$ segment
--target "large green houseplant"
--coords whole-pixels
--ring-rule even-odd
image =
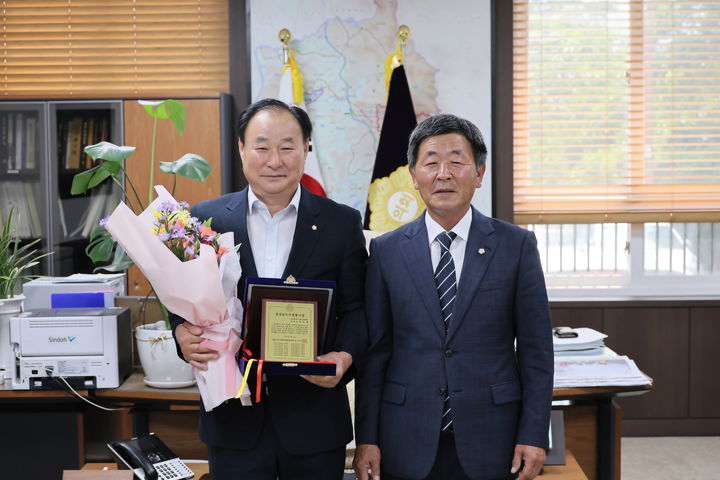
[[[169,99],[162,101],[138,101],[153,119],[148,188],[146,202],[142,197],[144,192],[138,192],[123,165],[137,148],[130,146],[118,146],[108,142],[102,142],[87,147],[83,150],[97,164],[92,168],[74,176],[71,191],[73,195],[83,194],[109,179],[119,187],[122,199],[136,214],[140,213],[152,202],[154,181],[156,133],[158,120],[169,119],[180,135],[184,132],[186,117],[185,106],[179,101]],[[194,383],[191,367],[177,357],[170,329],[167,310],[160,304],[163,320],[137,327],[135,332],[140,360],[146,374],[145,383],[155,387],[182,387]],[[101,224],[92,230],[86,253],[98,267],[94,270],[103,270],[113,272],[124,271],[134,263]],[[186,153],[175,161],[159,163],[160,170],[173,175],[172,195],[175,190],[177,175],[194,180],[204,181],[212,171],[208,162],[198,154]]]

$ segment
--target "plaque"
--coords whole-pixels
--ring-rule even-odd
[[[330,350],[335,333],[335,322],[331,321],[334,316],[334,303],[335,283],[330,281],[298,280],[290,277],[286,280],[267,278],[250,278],[246,279],[244,304],[245,310],[243,330],[245,346],[251,353],[252,358],[263,360],[263,372],[271,374],[298,375],[335,375],[336,365],[330,362],[317,362],[318,355]]]
[[[261,357],[266,361],[295,362],[314,362],[317,354],[316,342],[317,316],[317,302],[311,301],[271,300],[263,297],[262,303]]]

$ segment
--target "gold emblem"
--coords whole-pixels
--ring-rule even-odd
[[[415,219],[421,214],[425,207],[424,203],[418,192],[414,187],[407,165],[398,168],[387,177],[378,178],[370,184],[369,194],[370,220],[369,224],[370,230],[381,232],[388,232]]]
[[[480,255],[484,255],[486,252],[487,251],[483,248],[480,248],[478,251],[478,252]]]
[[[287,279],[283,282],[286,284],[297,285],[298,283],[294,277],[294,276],[291,275],[287,277]]]
[[[312,225],[311,228],[313,231],[317,230],[317,226],[316,225]]]

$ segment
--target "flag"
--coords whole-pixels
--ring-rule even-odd
[[[289,55],[289,63],[283,66],[283,71],[278,95],[278,99],[290,105],[298,106],[307,112],[304,101],[303,78],[299,70],[293,57]],[[313,150],[316,150],[312,147],[306,158],[304,173],[301,179],[301,184],[310,191],[315,194],[325,197],[327,196],[325,187],[317,159]]]
[[[389,82],[387,104],[382,125],[368,197],[368,202],[365,215],[365,228],[379,232],[387,232],[413,220],[421,214],[425,206],[418,192],[414,187],[408,168],[407,155],[409,136],[417,123],[404,67],[400,64],[392,69]]]

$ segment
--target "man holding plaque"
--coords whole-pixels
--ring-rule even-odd
[[[316,359],[336,363],[335,376],[311,376],[269,375],[258,390],[255,375],[251,375],[249,385],[253,398],[253,406],[242,406],[240,400],[231,400],[209,412],[200,411],[200,437],[209,447],[210,468],[214,479],[272,480],[279,479],[337,480],[342,478],[346,445],[352,438],[351,416],[345,385],[354,373],[353,363],[365,349],[367,337],[364,310],[364,282],[367,256],[359,211],[310,193],[300,185],[312,129],[309,118],[303,110],[272,99],[265,99],[250,105],[239,117],[237,133],[243,171],[249,185],[244,190],[194,205],[190,213],[202,220],[212,217],[212,228],[219,232],[233,231],[239,247],[242,274],[237,290],[243,293],[246,277],[285,278],[291,275],[298,279],[335,281],[335,314],[325,332],[336,332],[324,341],[327,351]],[[316,307],[279,300],[263,304],[271,321],[270,354],[282,356],[288,348],[305,355],[313,345],[305,345]],[[202,329],[175,317],[174,332],[181,356],[195,367],[203,369],[218,354],[202,345]],[[255,402],[255,393],[261,390],[261,402]]]
[[[415,221],[371,241],[366,287],[366,311],[370,346],[357,380],[355,469],[359,479],[375,478],[435,480],[534,478],[543,464],[547,447],[553,380],[553,352],[547,296],[534,233],[478,213],[470,202],[484,175],[487,151],[479,130],[470,121],[444,114],[430,117],[418,125],[410,136],[408,155],[410,174],[428,209]]]

